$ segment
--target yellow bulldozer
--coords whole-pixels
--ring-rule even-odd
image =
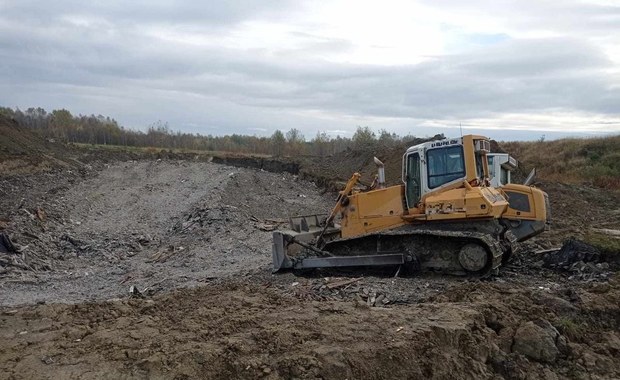
[[[273,232],[273,270],[367,266],[398,266],[409,271],[431,270],[444,273],[486,275],[497,272],[500,266],[505,263],[518,244],[548,229],[550,221],[548,196],[545,192],[530,185],[532,176],[522,185],[510,183],[496,189],[490,185],[487,156],[490,152],[490,141],[486,136],[466,135],[461,137],[428,142],[410,147],[402,157],[402,184],[387,187],[383,163],[375,158],[378,169],[375,182],[365,189],[360,189],[360,173],[354,173],[338,196],[336,203],[330,214],[291,217],[289,229]]]

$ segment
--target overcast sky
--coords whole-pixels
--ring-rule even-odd
[[[110,115],[126,127],[143,129],[157,120],[168,121],[172,129],[205,134],[246,134],[271,135],[275,129],[299,128],[310,139],[319,131],[350,137],[358,125],[405,135],[460,134],[459,123],[465,132],[481,132],[497,139],[536,139],[545,134],[548,139],[573,133],[620,133],[620,1],[523,0],[329,1],[270,0],[252,1],[58,1],[0,0],[0,105],[23,108],[40,106],[48,110],[66,108],[73,113]]]

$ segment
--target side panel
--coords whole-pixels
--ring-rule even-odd
[[[427,197],[425,201],[426,205],[426,214],[428,220],[442,220],[483,217],[488,218],[499,218],[504,213],[508,206],[508,204],[501,194],[496,190],[492,188],[487,188],[475,187],[470,189],[462,188],[454,189],[445,191],[436,195]]]
[[[504,219],[509,222],[510,233],[516,241],[523,241],[539,234],[548,229],[550,224],[550,219],[547,195],[542,190],[532,187],[514,184],[508,184],[502,188],[509,200],[510,206],[504,215]]]
[[[349,203],[343,211],[341,223],[342,233],[342,237],[351,237],[388,228],[393,228],[405,224],[405,222],[402,217],[404,211],[403,207],[404,185],[399,185],[367,192],[354,194],[348,198]]]
[[[503,216],[507,219],[516,219],[533,220],[546,221],[547,217],[547,212],[545,202],[545,193],[539,189],[527,186],[515,184],[507,184],[502,189],[508,199],[509,207]]]
[[[436,195],[428,196],[425,200],[425,213],[428,220],[454,219],[465,218],[467,217],[465,201],[466,203],[467,190],[464,188],[458,188],[437,193]]]

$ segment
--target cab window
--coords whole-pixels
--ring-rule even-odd
[[[494,162],[494,156],[487,156],[489,171],[489,176],[490,178],[494,178],[496,176]]]
[[[447,183],[465,176],[465,172],[463,152],[462,146],[454,146],[429,150],[426,152],[428,168],[428,185],[430,189],[435,188]]]
[[[510,183],[509,176],[509,171],[503,168],[501,168],[501,175],[500,180],[502,185],[506,185],[506,184]]]

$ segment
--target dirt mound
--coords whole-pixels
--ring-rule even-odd
[[[341,189],[343,183],[347,181],[353,173],[358,172],[362,174],[361,183],[371,184],[377,171],[373,158],[377,157],[385,164],[386,180],[389,185],[394,185],[401,182],[402,174],[402,157],[407,148],[418,144],[443,138],[442,134],[429,138],[418,138],[405,142],[385,146],[375,142],[373,145],[357,148],[349,148],[332,156],[318,157],[308,157],[294,158],[300,165],[300,177],[314,182],[330,191],[336,191]]]
[[[193,290],[182,290],[145,300],[140,299],[73,305],[54,305],[2,310],[0,333],[6,343],[0,349],[0,378],[221,378],[384,378],[473,379],[502,377],[513,379],[570,377],[613,378],[620,375],[620,368],[614,358],[620,351],[618,329],[620,321],[611,306],[620,301],[617,283],[603,293],[595,288],[578,292],[572,300],[563,290],[515,289],[509,285],[462,284],[454,286],[425,303],[387,308],[369,307],[352,302],[302,301],[280,291],[252,282],[230,281]]]
[[[0,155],[0,174],[7,174],[9,173],[14,174],[49,170],[53,168],[64,168],[73,167],[77,164],[73,160],[70,147],[53,140],[45,139],[34,132],[19,125],[13,120],[3,115],[0,115]]]
[[[297,175],[300,169],[298,163],[294,162],[288,162],[269,158],[255,157],[240,157],[229,155],[231,156],[214,156],[212,161],[215,163],[239,167],[253,168],[277,173],[285,172]]]
[[[3,374],[17,378],[50,377],[102,378],[100,377],[177,378],[376,378],[418,376],[429,378],[446,378],[451,372],[460,374],[461,378],[489,377],[490,370],[484,364],[490,353],[485,347],[490,331],[484,331],[484,320],[478,312],[456,306],[436,308],[429,305],[408,309],[369,309],[341,303],[307,304],[255,285],[226,284],[190,291],[176,292],[157,299],[68,306],[56,305],[25,309],[16,314],[3,316],[2,336],[10,339],[11,343],[2,347],[0,354]],[[439,367],[431,364],[440,360],[444,364]],[[60,340],[66,341],[61,348],[58,344]],[[352,323],[358,328],[349,329]]]

